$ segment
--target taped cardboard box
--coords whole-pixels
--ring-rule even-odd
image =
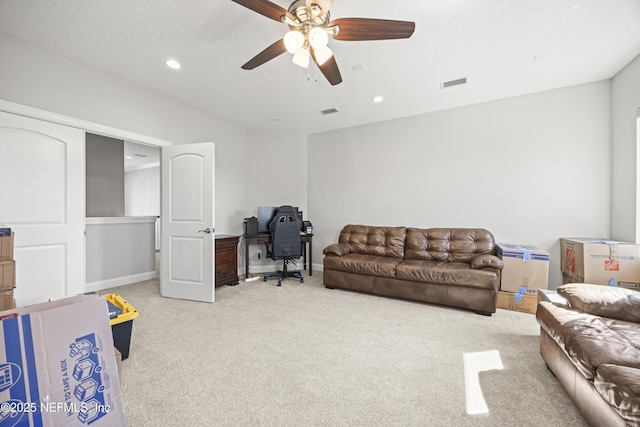
[[[640,290],[640,245],[630,243],[591,238],[561,238],[561,268],[563,275],[563,283],[586,283],[615,286]]]
[[[15,308],[15,304],[14,293],[13,289],[9,289],[11,290],[1,290],[0,293],[0,311],[8,310],[11,309]]]
[[[0,420],[11,419],[10,425],[73,426],[114,427],[127,426],[107,310],[106,300],[97,295],[83,295],[56,301],[0,312],[0,379]]]
[[[549,253],[531,245],[524,245],[505,243],[499,243],[497,246],[497,255],[502,259],[504,266],[501,276],[501,291],[518,292],[524,287],[527,293],[533,295],[537,294],[537,289],[547,289],[548,285],[548,279],[549,263],[550,257]]]
[[[13,260],[14,254],[14,233],[9,234],[11,235],[5,236],[0,236],[0,261],[8,261]]]
[[[0,261],[0,290],[5,290],[14,289],[16,282],[16,264],[13,260],[11,261]]]
[[[497,307],[503,309],[531,314],[535,314],[537,310],[538,298],[537,294],[515,293],[503,291],[499,291],[497,299]]]

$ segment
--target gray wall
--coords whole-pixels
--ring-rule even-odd
[[[638,223],[639,206],[640,200],[637,187],[638,177],[638,126],[636,118],[637,111],[640,107],[640,55],[612,79],[612,159],[613,163],[612,176],[612,190],[611,213],[612,217],[611,230],[611,238],[624,241],[640,242],[640,227]]]
[[[255,214],[257,204],[286,199],[303,207],[315,226],[315,262],[320,265],[323,246],[336,240],[339,229],[348,222],[426,226],[483,226],[491,230],[499,240],[534,244],[552,252],[551,277],[553,286],[560,284],[558,239],[563,236],[596,236],[630,240],[636,238],[636,172],[635,111],[640,105],[640,63],[637,59],[612,80],[605,81],[310,136],[267,134],[247,131],[196,110],[112,78],[47,51],[0,33],[0,99],[6,100],[178,143],[216,141],[216,228],[219,233],[241,233],[242,218]],[[260,166],[281,158],[278,143],[294,150],[299,160],[294,167],[302,179],[287,191],[272,181],[270,171]]]
[[[125,212],[124,165],[124,141],[99,135],[86,133],[86,217],[101,217],[124,216]]]
[[[0,99],[140,134],[165,140],[177,144],[207,142],[216,142],[216,169],[215,222],[216,232],[229,234],[242,232],[242,220],[249,211],[245,201],[245,184],[247,175],[244,171],[246,130],[182,104],[114,78],[56,54],[0,32]]]
[[[426,227],[481,227],[490,230],[499,242],[533,244],[551,253],[550,280],[553,288],[561,284],[559,238],[566,236],[608,237],[610,229],[611,168],[610,118],[610,80],[593,83],[325,133],[309,136],[309,211],[313,221],[316,259],[321,260],[321,248],[337,240],[340,229],[348,223]]]

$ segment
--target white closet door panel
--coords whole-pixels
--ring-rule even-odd
[[[5,183],[0,199],[0,222],[11,227],[15,233],[16,287],[14,294],[18,305],[25,305],[82,293],[85,289],[84,250],[85,179],[84,172],[84,130],[0,112],[0,156],[3,160],[0,164],[0,182]]]

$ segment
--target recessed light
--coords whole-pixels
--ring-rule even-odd
[[[174,69],[180,69],[181,67],[180,63],[173,59],[170,59],[166,61],[166,65],[171,68]]]
[[[375,96],[373,99],[373,100],[375,103],[379,103],[383,101],[385,99],[381,96]]]

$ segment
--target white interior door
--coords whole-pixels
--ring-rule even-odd
[[[60,125],[8,113],[0,112],[0,181],[2,188],[0,195],[0,222],[11,227],[15,233],[14,256],[16,263],[16,286],[14,296],[19,306],[32,304],[85,292],[84,227],[85,203],[84,130]]]
[[[161,275],[161,296],[208,302],[214,302],[214,199],[214,156],[214,143],[201,143],[162,147],[161,172]]]

